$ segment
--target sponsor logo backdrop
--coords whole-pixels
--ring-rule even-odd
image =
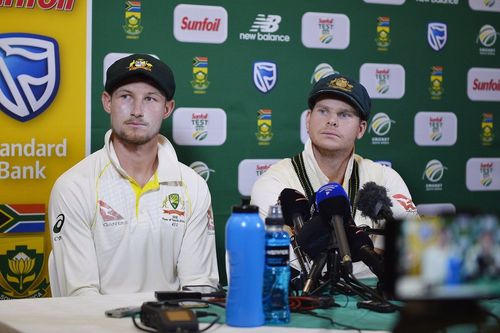
[[[51,246],[46,212],[51,188],[58,176],[85,156],[86,136],[86,37],[87,4],[84,0],[52,1],[0,1],[2,28],[0,32],[0,258],[0,298],[42,297],[49,294],[49,285],[46,265]]]
[[[104,59],[115,54],[141,52],[154,54],[173,67],[177,83],[176,101],[177,111],[163,126],[162,131],[175,145],[181,161],[192,166],[206,178],[212,194],[221,275],[224,280],[224,229],[232,204],[239,204],[241,196],[247,196],[256,177],[276,161],[300,152],[306,139],[303,113],[307,108],[306,98],[312,83],[323,75],[335,71],[343,72],[364,83],[373,98],[373,110],[366,136],[359,142],[357,152],[363,156],[393,167],[404,177],[417,204],[429,211],[472,208],[498,212],[500,195],[499,129],[500,113],[500,61],[498,36],[500,17],[498,3],[479,0],[419,0],[293,1],[238,2],[226,0],[192,3],[173,1],[134,1],[137,19],[129,25],[130,1],[101,1],[93,3],[92,50],[92,151],[100,149],[109,121],[100,104]],[[140,32],[130,38],[130,30]]]

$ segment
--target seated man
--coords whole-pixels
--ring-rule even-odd
[[[366,130],[371,106],[370,98],[364,86],[344,75],[335,73],[328,75],[315,83],[308,97],[309,110],[306,117],[306,125],[309,137],[302,152],[293,158],[286,158],[271,166],[254,184],[251,194],[251,203],[259,207],[261,217],[265,218],[270,205],[275,204],[283,189],[288,188],[297,190],[310,199],[321,186],[333,182],[341,184],[350,199],[352,216],[356,224],[374,225],[368,218],[363,216],[355,206],[357,192],[366,182],[373,182],[386,188],[388,195],[391,200],[394,217],[399,218],[417,215],[416,208],[412,201],[408,188],[399,174],[392,169],[355,154],[355,142],[363,137]],[[373,276],[366,265],[359,262],[354,264],[353,273],[358,277]],[[372,236],[376,251],[381,253],[383,246],[382,236]],[[291,262],[292,267],[299,269],[292,253]]]
[[[49,205],[49,220],[51,228],[53,255],[62,296],[75,295],[130,293],[160,290],[177,290],[188,285],[218,286],[218,276],[213,215],[211,209],[211,198],[207,184],[196,172],[178,161],[175,150],[167,138],[159,134],[163,120],[169,117],[174,109],[175,82],[171,69],[158,59],[145,54],[134,54],[117,61],[107,69],[105,90],[102,94],[103,109],[110,115],[111,129],[105,135],[103,148],[90,155],[59,177],[52,190]]]

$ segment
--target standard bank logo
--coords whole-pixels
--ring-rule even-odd
[[[253,68],[253,80],[255,85],[257,89],[263,93],[267,93],[274,88],[277,81],[277,67],[275,63],[271,62],[255,62]]]
[[[428,24],[427,35],[427,39],[430,46],[433,50],[438,51],[444,48],[447,41],[447,26],[445,23],[437,22],[432,22]]]
[[[55,39],[45,36],[22,33],[8,33],[0,35],[0,83],[0,109],[14,119],[25,122],[39,115],[48,108],[54,99],[58,91],[60,75],[59,46]]]

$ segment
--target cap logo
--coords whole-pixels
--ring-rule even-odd
[[[346,78],[340,77],[341,78],[336,78],[332,80],[328,83],[328,87],[335,89],[339,89],[344,91],[351,92],[353,88],[353,85],[349,83],[349,82]]]
[[[147,61],[141,58],[133,60],[130,64],[129,63],[128,70],[131,71],[140,69],[150,71],[152,70],[153,65]]]

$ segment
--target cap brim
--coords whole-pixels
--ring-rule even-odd
[[[317,99],[322,96],[328,96],[328,95],[341,97],[354,107],[359,113],[360,117],[364,119],[366,118],[363,109],[357,100],[355,99],[349,94],[341,90],[322,89],[317,91],[309,97],[309,106],[312,110]]]

